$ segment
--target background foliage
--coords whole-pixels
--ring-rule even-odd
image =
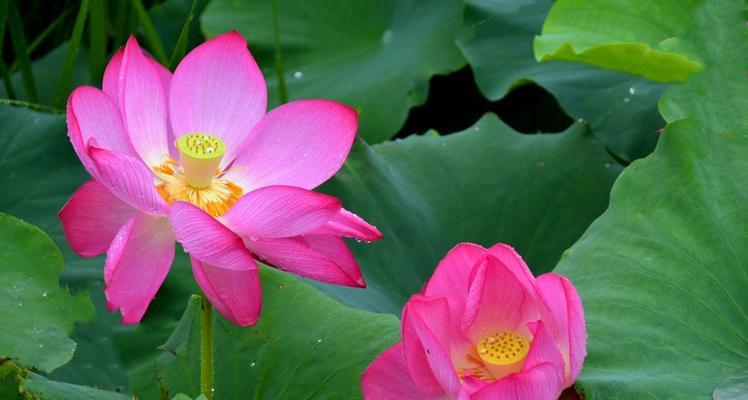
[[[590,353],[576,388],[586,399],[736,399],[745,397],[748,360],[748,200],[748,165],[745,3],[738,0],[454,0],[435,2],[416,0],[278,0],[279,44],[273,38],[272,1],[187,0],[131,1],[88,0],[59,2],[0,0],[0,186],[0,278],[0,399],[194,399],[198,394],[194,284],[185,255],[179,254],[171,273],[141,325],[125,327],[103,307],[102,258],[80,259],[66,245],[56,214],[73,191],[88,178],[67,141],[62,110],[69,91],[82,83],[98,86],[107,60],[133,32],[156,59],[173,68],[188,50],[207,38],[235,28],[245,36],[268,81],[272,107],[278,104],[280,75],[290,98],[331,98],[354,105],[360,113],[360,138],[342,170],[321,188],[382,229],[384,240],[371,244],[351,243],[369,285],[367,289],[345,289],[306,281],[263,267],[264,311],[257,327],[240,329],[216,316],[216,398],[252,397],[266,399],[359,398],[359,375],[377,354],[400,338],[398,318],[402,304],[421,287],[442,255],[458,242],[509,243],[517,248],[536,274],[554,269],[570,277],[581,293],[587,316]]]

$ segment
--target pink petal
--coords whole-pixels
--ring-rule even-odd
[[[415,296],[406,305],[403,311],[402,324],[402,343],[409,372],[417,387],[422,391],[432,396],[439,396],[445,394],[457,394],[460,389],[460,383],[450,358],[449,335],[449,311],[446,299],[442,298],[428,298],[421,296]]]
[[[558,325],[558,331],[557,336],[560,349],[566,365],[566,386],[570,385],[575,381],[581,370],[586,353],[586,331],[583,306],[576,290],[569,280],[564,277],[554,273],[548,273],[538,277],[537,282],[541,296],[553,315]]]
[[[461,243],[450,250],[447,254],[439,263],[431,277],[426,284],[423,290],[423,294],[435,297],[446,297],[449,303],[451,315],[457,316],[462,315],[464,308],[465,300],[468,296],[470,277],[471,272],[475,267],[477,263],[485,258],[487,251],[482,247],[478,245],[470,243]]]
[[[143,54],[135,38],[132,35],[125,46],[120,73],[119,103],[128,133],[134,148],[144,162],[150,167],[158,166],[165,161],[165,156],[169,155],[168,130],[167,100],[161,73],[154,67],[154,63]]]
[[[226,166],[234,159],[242,144],[249,135],[256,122],[262,117],[266,110],[267,92],[264,79],[260,70],[247,48],[246,42],[235,30],[205,42],[190,52],[181,62],[174,73],[169,100],[171,123],[176,137],[189,133],[206,133],[220,137],[228,147],[221,167]]]
[[[518,253],[509,245],[501,243],[498,243],[488,249],[488,253],[495,257],[505,265],[530,291],[535,284],[535,278],[527,265]]]
[[[376,227],[367,223],[364,219],[349,211],[341,208],[337,215],[324,225],[314,230],[311,234],[324,235],[333,235],[353,238],[369,242],[381,239],[382,235]]]
[[[93,257],[104,253],[109,247],[112,241],[122,226],[126,223],[137,213],[136,209],[121,201],[110,192],[106,187],[94,180],[90,180],[79,187],[59,212],[59,217],[67,240],[74,252],[82,257]]]
[[[508,376],[498,381],[483,386],[476,392],[471,394],[470,399],[485,400],[501,399],[514,400],[523,400],[527,399],[540,400],[557,400],[564,388],[563,367],[563,362],[552,333],[540,320],[535,328],[534,337],[522,371]]]
[[[256,239],[258,240],[245,239],[245,245],[264,262],[277,268],[286,271],[314,280],[346,286],[365,287],[365,283],[355,259],[343,240],[335,236],[313,235],[288,238]]]
[[[223,268],[202,262],[191,256],[193,273],[197,282],[214,307],[227,319],[240,326],[250,326],[255,324],[260,314],[262,296],[260,279],[257,266],[248,270],[235,270]]]
[[[222,218],[226,225],[235,232],[244,237],[266,238],[295,236],[308,233],[322,226],[335,217],[342,208],[339,200],[331,196],[296,187],[286,186],[268,186],[248,193],[240,198]]]
[[[257,268],[250,254],[244,246],[241,238],[204,211],[189,203],[180,201],[173,204],[169,209],[169,218],[177,239],[182,245],[185,251],[205,264],[210,264],[223,268],[240,271],[252,270]]]
[[[166,218],[154,218],[144,214],[138,214],[122,227],[108,249],[104,273],[107,306],[110,311],[121,310],[123,324],[134,324],[140,321],[148,306],[166,277],[173,260],[175,247],[174,236]]]
[[[118,104],[120,96],[119,89],[120,87],[121,67],[124,49],[120,49],[114,55],[106,67],[103,78],[102,89],[114,102]],[[146,57],[158,74],[164,89],[164,93],[167,99],[169,93],[170,83],[172,76],[171,72],[166,68],[147,55]],[[176,140],[171,130],[171,125],[167,123],[168,137],[167,143],[174,143]],[[174,146],[168,146],[170,154],[173,158],[179,158],[178,152]]]
[[[166,201],[156,192],[153,175],[141,161],[131,156],[106,150],[96,147],[90,147],[88,153],[93,161],[98,174],[97,179],[116,196],[127,203],[143,212],[154,215],[164,215],[166,210]]]
[[[353,109],[340,103],[323,100],[300,100],[287,103],[271,111],[258,122],[250,138],[235,161],[233,170],[226,177],[248,190],[270,185],[287,185],[312,189],[330,178],[343,164],[351,148],[357,127],[357,115]]]
[[[555,375],[556,371],[554,366],[548,363],[544,363],[536,366],[525,372],[514,374],[492,384],[482,386],[480,390],[470,395],[470,400],[543,400],[555,400],[559,398],[561,391],[557,383],[553,378],[548,378]]]
[[[98,173],[87,151],[87,146],[90,140],[94,139],[98,146],[105,149],[128,155],[135,155],[123,125],[119,110],[116,105],[106,94],[95,88],[88,86],[83,86],[75,89],[68,100],[66,113],[68,129],[68,135],[75,151],[85,168],[92,176],[97,177]]]
[[[527,287],[513,272],[512,270],[495,257],[489,255],[475,268],[466,299],[462,323],[462,329],[471,341],[476,342],[486,335],[505,330],[509,330],[527,334],[525,325],[528,320],[536,320],[541,317],[540,308],[531,287]]]
[[[362,376],[362,389],[364,400],[430,400],[435,398],[420,391],[410,376],[406,363],[402,343],[397,343],[379,356],[366,370]]]
[[[115,103],[119,103],[120,94],[119,94],[121,66],[124,53],[124,49],[120,48],[112,57],[106,68],[103,76],[102,89]],[[147,55],[145,56],[156,70],[158,74],[164,89],[164,93],[168,96],[172,74],[168,69]]]
[[[105,69],[102,82],[102,89],[115,103],[119,103],[119,87],[120,73],[124,49],[119,49],[110,60]]]

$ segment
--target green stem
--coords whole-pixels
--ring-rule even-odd
[[[278,0],[272,0],[272,14],[273,30],[275,46],[275,56],[276,72],[279,94],[279,100],[280,104],[285,104],[288,100],[286,89],[282,51],[280,40],[278,17]]]
[[[213,400],[213,385],[214,373],[213,350],[212,308],[210,303],[204,293],[201,298],[201,322],[200,327],[201,331],[200,362],[200,381],[201,393],[209,400]]]
[[[17,8],[14,0],[8,3],[7,23],[15,56],[20,62],[21,68],[22,81],[26,96],[29,101],[36,103],[39,101],[39,97],[27,45],[20,14]]]

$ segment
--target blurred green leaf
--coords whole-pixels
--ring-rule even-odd
[[[582,239],[570,249],[556,271],[569,276],[577,287],[585,305],[589,340],[587,361],[577,384],[587,399],[621,399],[644,398],[681,399],[711,399],[714,388],[745,366],[748,355],[748,216],[745,207],[748,202],[748,121],[744,116],[748,103],[748,77],[744,74],[748,60],[748,36],[743,15],[744,2],[712,0],[686,10],[696,25],[690,27],[688,46],[704,64],[703,70],[686,83],[671,87],[661,101],[660,107],[669,123],[653,155],[629,165],[616,183],[611,196],[611,207],[589,229]],[[635,2],[645,9],[652,2]],[[656,2],[673,6],[676,2]]]
[[[216,314],[214,321],[215,359],[215,399],[227,398],[295,399],[306,398],[360,399],[360,374],[379,353],[399,339],[399,322],[394,316],[373,314],[345,307],[286,273],[263,267],[261,271],[263,283],[263,309],[259,322],[255,327],[239,328]],[[184,393],[194,396],[199,395],[199,296],[194,296],[190,301],[182,321],[157,361],[160,382],[171,393]],[[147,399],[158,397],[158,384],[154,382],[134,382],[136,394]]]
[[[91,0],[89,22],[89,68],[91,75],[92,81],[96,82],[100,81],[107,61],[107,44],[109,36],[107,25],[109,23],[107,9],[108,5],[106,0]]]
[[[2,77],[5,89],[9,98],[15,100],[16,98],[15,90],[10,79],[10,73],[2,57],[0,57],[0,74]],[[8,10],[9,0],[0,0],[0,49],[4,48],[4,43]]]
[[[279,25],[289,99],[310,98],[325,98],[345,102],[359,110],[359,135],[369,142],[380,142],[393,136],[405,122],[409,109],[425,100],[422,87],[432,75],[451,72],[464,65],[464,60],[454,42],[461,25],[462,3],[456,0],[442,0],[437,7],[430,2],[407,0],[363,0],[359,1],[331,0],[312,2],[301,0],[287,0],[279,3]],[[271,0],[244,2],[217,0],[209,4],[201,18],[203,30],[210,37],[234,29],[239,30],[248,41],[251,50],[262,68],[269,86],[271,107],[279,104],[274,64],[274,43],[271,13]]]
[[[36,82],[34,76],[31,66],[31,62],[27,44],[23,27],[21,23],[21,19],[14,0],[10,0],[8,6],[8,15],[7,22],[14,54],[16,58],[19,62],[21,67],[21,73],[23,85],[27,99],[31,102],[37,103],[39,99]]]
[[[694,11],[704,0],[663,0],[659,1],[635,0],[560,0],[555,2],[543,27],[542,35],[536,38],[534,45],[535,55],[539,61],[556,60],[579,61],[618,71],[626,72],[662,82],[683,81],[701,68],[701,63],[687,43],[694,32]]]
[[[60,65],[63,63],[69,48],[69,43],[64,43],[33,62],[31,66],[34,76],[38,78],[40,82],[50,83],[40,86],[39,101],[34,103],[39,103],[50,106],[54,104],[57,86],[53,83],[57,82],[60,72]],[[74,65],[72,79],[72,87],[91,83],[89,75],[89,66],[87,62],[88,53],[85,48],[80,48]],[[13,75],[11,79],[16,88],[24,81],[22,72]],[[7,96],[5,89],[0,87],[0,96]],[[61,111],[58,107],[56,110]]]
[[[168,65],[169,60],[160,37],[154,26],[150,16],[143,4],[142,0],[131,0],[132,5],[139,18],[141,26],[150,51],[155,59],[162,65]]]
[[[195,13],[197,10],[198,3],[202,3],[198,0],[192,0],[190,7],[179,35],[170,59],[169,67],[173,70],[186,53],[190,31]]]
[[[71,295],[68,290],[60,288],[58,280],[63,262],[61,254],[49,238],[40,229],[8,215],[0,214],[0,268],[0,279],[3,283],[3,292],[0,296],[0,321],[6,321],[0,333],[0,358],[11,358],[23,366],[49,372],[71,360],[76,344],[69,337],[75,321],[92,318],[93,308],[86,294]]]
[[[569,115],[589,121],[593,131],[615,155],[624,160],[631,161],[649,154],[654,148],[658,138],[657,130],[665,125],[657,109],[657,103],[665,86],[642,78],[576,63],[557,61],[538,63],[533,56],[532,43],[534,36],[540,32],[544,20],[552,4],[550,0],[471,0],[466,4],[465,29],[457,42],[475,74],[476,81],[483,94],[491,100],[499,100],[518,85],[533,81],[550,91]]]
[[[397,314],[411,294],[418,292],[444,254],[457,243],[468,241],[489,246],[497,242],[504,242],[516,247],[536,274],[553,268],[564,250],[574,243],[588,226],[607,206],[609,190],[621,168],[609,155],[584,124],[575,124],[564,133],[548,135],[523,135],[515,132],[492,115],[488,115],[466,131],[441,137],[434,133],[371,146],[358,144],[342,170],[321,190],[339,197],[347,208],[363,216],[382,231],[384,238],[376,243],[354,245],[354,252],[362,267],[367,284],[367,290],[321,286],[350,304],[367,309]]]
[[[204,37],[200,29],[198,16],[202,13],[208,1],[204,0],[168,0],[153,6],[149,10],[155,28],[166,49],[173,49],[169,66],[173,70],[188,50],[204,41]]]
[[[74,25],[72,34],[68,46],[68,50],[62,64],[62,68],[58,82],[54,105],[60,108],[64,107],[68,96],[70,92],[76,60],[81,44],[83,34],[83,30],[89,11],[90,0],[82,0]]]
[[[56,400],[136,400],[134,397],[118,393],[106,391],[89,387],[60,382],[56,382],[45,378],[37,374],[32,373],[29,378],[23,382],[22,390],[29,396],[34,396],[33,399]]]

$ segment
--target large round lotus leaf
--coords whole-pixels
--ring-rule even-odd
[[[0,330],[0,359],[9,358],[27,368],[35,368],[49,372],[68,362],[74,354],[76,343],[68,337],[76,321],[90,318],[94,311],[86,294],[72,295],[67,289],[59,288],[59,276],[63,266],[62,256],[50,239],[39,229],[13,217],[0,213],[0,280],[2,287],[0,294],[0,321],[4,321]]]
[[[585,229],[607,206],[609,189],[621,169],[584,124],[575,124],[562,134],[521,135],[515,132],[493,115],[487,115],[466,131],[445,136],[429,134],[371,146],[359,144],[341,171],[322,190],[340,197],[345,206],[378,226],[385,238],[377,242],[356,244],[354,251],[362,267],[368,286],[366,290],[324,286],[329,291],[345,301],[359,307],[398,314],[409,296],[419,291],[445,253],[459,242],[469,241],[489,246],[497,242],[505,242],[515,247],[536,274],[551,270],[563,251],[576,241]]]
[[[748,43],[743,16],[744,2],[707,1],[696,9],[686,9],[697,23],[687,44],[706,63],[703,70],[686,83],[669,90],[662,102],[665,118],[670,121],[653,155],[629,165],[614,186],[609,210],[595,222],[561,262],[557,271],[570,277],[577,287],[585,305],[589,338],[588,357],[578,383],[588,399],[711,399],[714,389],[745,366],[748,355],[748,214],[748,120],[744,117],[748,102],[748,79],[744,73],[748,61]],[[599,25],[612,25],[618,20],[612,15],[610,19],[600,16]],[[652,2],[630,1],[645,8]]]
[[[345,102],[358,109],[360,117],[359,134],[368,142],[380,142],[393,136],[404,123],[410,108],[424,101],[428,80],[432,75],[456,70],[465,63],[454,41],[460,29],[463,4],[458,0],[440,0],[437,5],[429,1],[409,0],[324,0],[320,1],[286,0],[278,2],[278,19],[289,98],[325,98]],[[278,91],[275,66],[271,0],[247,2],[217,0],[210,3],[201,17],[203,30],[210,37],[236,28],[245,36],[268,81],[272,106],[278,105]]]

